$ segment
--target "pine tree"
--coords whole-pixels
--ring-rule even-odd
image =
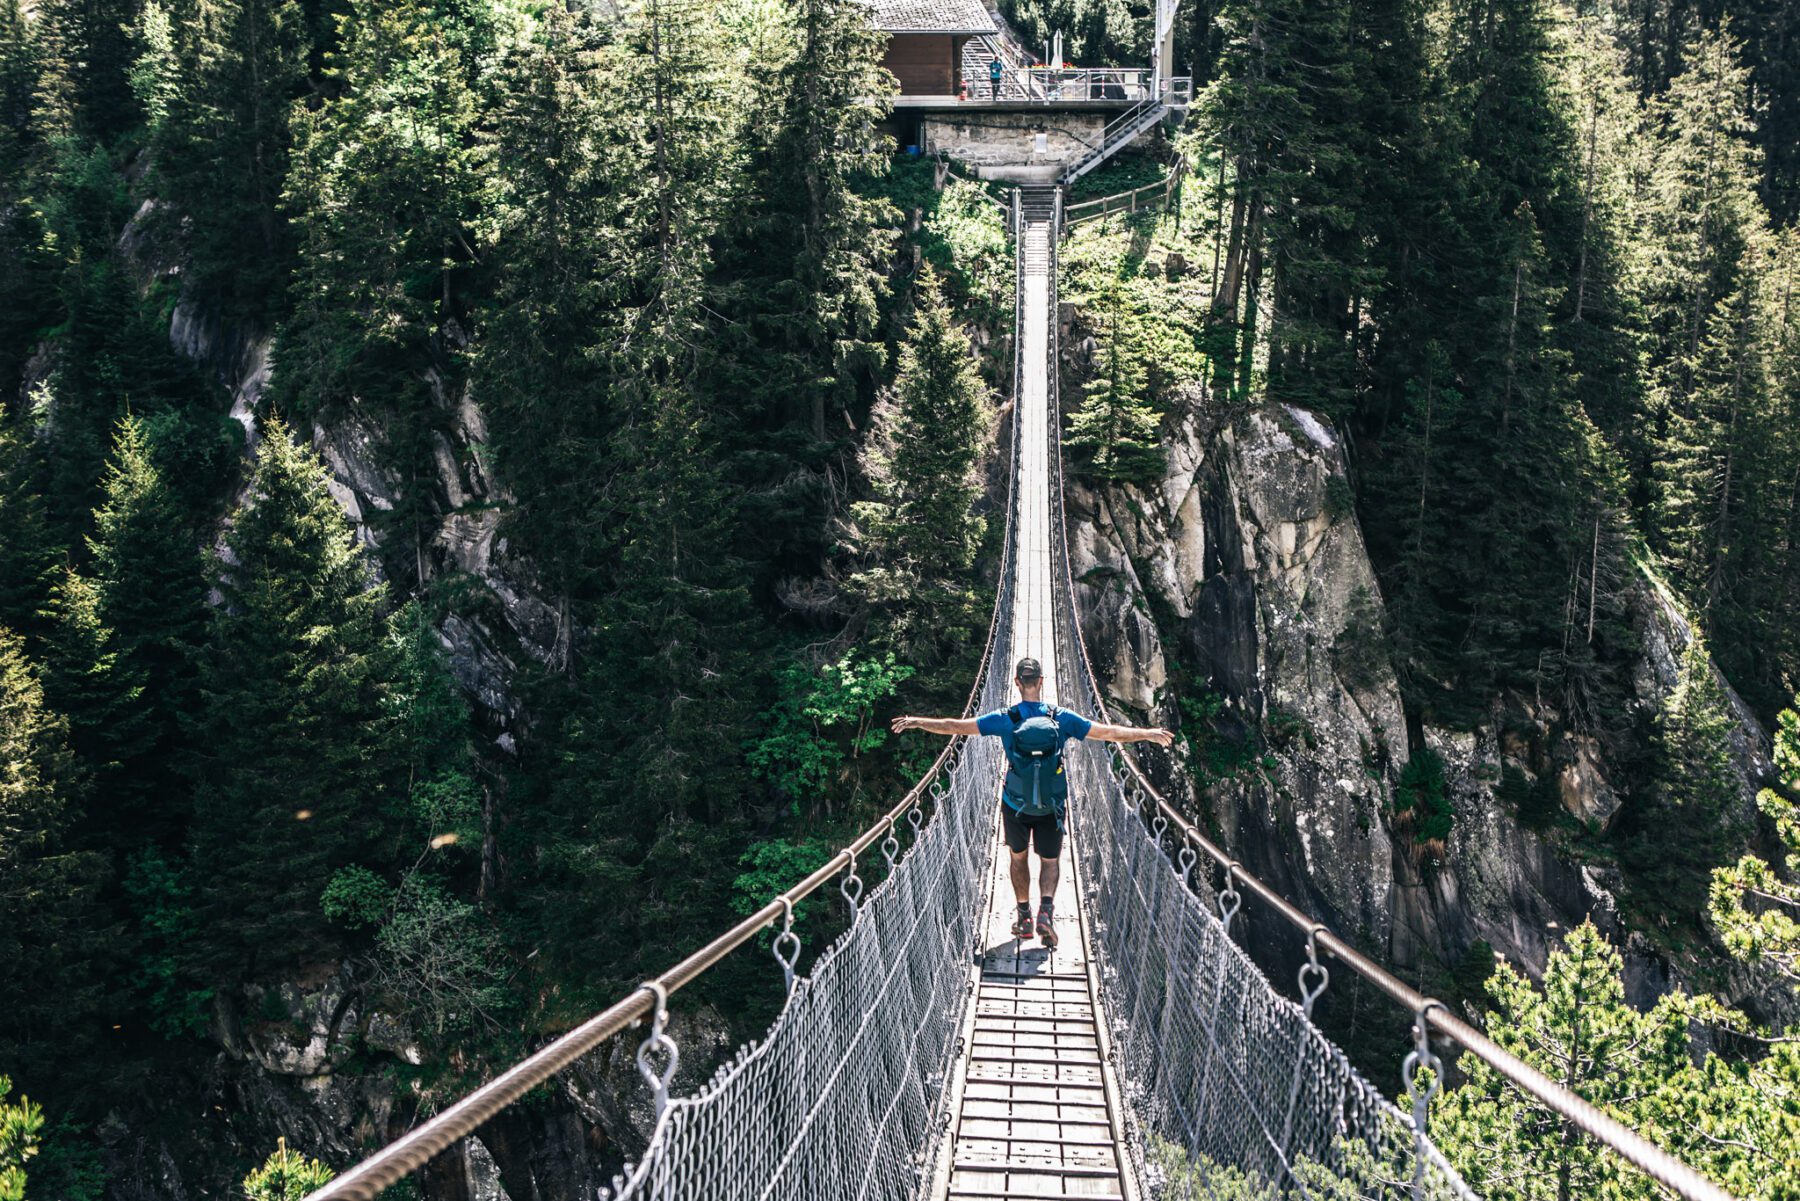
[[[196,740],[192,852],[205,937],[193,967],[204,979],[256,979],[330,949],[318,899],[335,870],[371,855],[377,837],[392,826],[385,782],[389,733],[382,706],[390,669],[378,611],[382,601],[345,517],[327,490],[325,473],[315,457],[292,442],[286,424],[272,417],[264,426],[248,500],[229,529],[218,588],[223,598],[200,670],[201,711]]]
[[[289,1149],[283,1138],[262,1166],[244,1178],[243,1189],[248,1201],[300,1201],[331,1181],[335,1175],[325,1164]]]
[[[139,845],[145,837],[173,847],[186,824],[189,807],[179,765],[197,699],[194,659],[205,638],[206,612],[199,537],[188,508],[159,467],[146,423],[132,414],[119,423],[112,460],[102,483],[103,503],[94,516],[95,532],[88,542],[94,624],[105,628],[104,641],[88,659],[94,671],[105,661],[109,700],[79,716],[70,706],[71,722],[97,740],[97,762],[112,765],[95,796],[96,812],[107,825],[116,817],[131,827],[133,837],[120,845]]]
[[[1696,599],[1703,616],[1731,602],[1740,540],[1755,536],[1743,527],[1749,482],[1746,469],[1753,440],[1761,434],[1759,417],[1767,402],[1763,367],[1756,267],[1753,260],[1741,286],[1711,312],[1707,328],[1693,357],[1685,402],[1669,411],[1657,465],[1659,524],[1673,578],[1685,595]]]
[[[479,5],[448,21],[433,3],[367,3],[354,4],[332,70],[344,93],[316,111],[295,112],[293,157],[285,194],[301,255],[292,283],[293,314],[281,329],[277,352],[277,401],[304,415],[355,406],[381,423],[387,464],[400,481],[396,502],[375,519],[398,534],[421,581],[428,522],[436,510],[436,446],[448,419],[433,392],[456,387],[462,374],[451,325],[466,311],[462,285],[475,260],[474,231],[487,188],[483,151],[477,144],[474,47],[487,37],[494,13]]]
[[[1063,444],[1082,455],[1086,468],[1101,479],[1146,483],[1160,477],[1165,465],[1160,442],[1160,417],[1145,399],[1149,387],[1140,346],[1133,345],[1135,331],[1124,310],[1121,281],[1112,280],[1092,311],[1100,344],[1100,360],[1095,378],[1085,386],[1083,404],[1070,418]]]
[[[305,90],[308,47],[302,4],[295,0],[203,0],[180,26],[167,67],[160,48],[146,40],[135,70],[152,98],[168,88],[165,116],[153,129],[156,180],[187,231],[187,287],[206,307],[258,325],[269,321],[271,302],[285,281],[294,245],[280,209],[291,146],[291,107]]]
[[[1542,993],[1514,966],[1501,962],[1487,985],[1492,1004],[1486,1030],[1500,1045],[1602,1109],[1648,1110],[1672,1078],[1686,1073],[1688,1049],[1687,1014],[1679,994],[1662,999],[1649,1013],[1639,1013],[1624,1002],[1621,958],[1588,923],[1569,933],[1563,946],[1550,952]],[[1430,1124],[1434,1141],[1477,1192],[1535,1201],[1567,1201],[1597,1195],[1648,1199],[1656,1196],[1655,1186],[1508,1083],[1481,1059],[1467,1054],[1457,1063],[1467,1082],[1444,1091],[1433,1105]]]
[[[44,1124],[42,1109],[30,1101],[29,1097],[21,1096],[17,1104],[8,1103],[5,1099],[11,1091],[13,1081],[8,1077],[0,1074],[0,1201],[25,1201],[26,1163],[39,1151],[39,1136]]]
[[[1653,129],[1657,139],[1652,195],[1646,207],[1642,236],[1653,249],[1641,286],[1649,334],[1648,367],[1656,401],[1663,412],[1692,420],[1701,348],[1719,307],[1745,284],[1745,258],[1762,222],[1753,189],[1759,160],[1748,138],[1748,72],[1737,63],[1741,47],[1726,34],[1705,33],[1693,43],[1684,58],[1684,69],[1655,107]],[[1670,546],[1667,532],[1653,526],[1654,541],[1660,548]],[[1664,429],[1661,435],[1680,437],[1680,430]]]
[[[876,407],[861,462],[873,499],[853,505],[859,548],[871,562],[851,582],[877,610],[877,639],[898,651],[909,662],[937,660],[956,646],[978,636],[979,606],[969,583],[984,524],[972,509],[981,492],[976,470],[992,419],[966,337],[956,328],[935,274],[926,266],[915,283],[917,304],[892,395]]]
[[[1745,832],[1739,828],[1739,785],[1730,741],[1737,722],[1704,642],[1695,636],[1683,652],[1677,684],[1665,700],[1656,724],[1650,793],[1629,807],[1621,822],[1622,860],[1631,874],[1633,898],[1661,923],[1693,923],[1704,910],[1709,872],[1724,859],[1726,848]]]
[[[105,1002],[112,934],[96,900],[107,874],[99,857],[74,849],[71,837],[81,819],[82,775],[68,748],[66,720],[47,705],[39,671],[26,657],[22,641],[13,633],[0,629],[0,959],[11,967],[0,975],[0,1045],[7,1046],[9,1065],[25,1079],[56,1080],[77,1075],[81,1056],[96,1054],[97,1012]]]
[[[1758,806],[1773,824],[1785,858],[1776,866],[1753,855],[1743,855],[1736,864],[1713,869],[1709,910],[1728,950],[1738,958],[1767,961],[1800,988],[1800,868],[1800,745],[1800,701],[1797,697],[1795,707],[1780,714],[1773,755],[1779,778],[1778,786],[1762,790]]]
[[[746,511],[740,547],[766,589],[783,575],[812,576],[824,554],[843,439],[853,430],[887,360],[877,332],[898,216],[887,202],[871,194],[887,168],[893,143],[880,124],[894,81],[880,66],[882,42],[854,0],[788,0],[778,9],[783,25],[743,70],[755,87],[747,113],[737,118],[744,170],[724,178],[730,205],[723,217],[712,305],[734,318],[716,331],[721,349],[711,389],[727,434],[728,473],[744,482]]]
[[[1800,1077],[1800,1053],[1788,1042],[1750,1060],[1728,1059],[1699,1047],[1689,1032],[1698,1022],[1743,1031],[1745,1022],[1712,999],[1672,991],[1643,1013],[1625,1002],[1622,957],[1586,922],[1549,954],[1540,991],[1510,964],[1500,963],[1487,985],[1492,1004],[1484,1025],[1495,1042],[1740,1197],[1772,1201],[1791,1196],[1800,1178],[1789,1151],[1800,1134],[1800,1119],[1787,1101]],[[1665,1195],[1662,1188],[1516,1088],[1478,1057],[1466,1054],[1456,1065],[1464,1082],[1445,1089],[1431,1108],[1431,1138],[1472,1188],[1481,1195],[1531,1201],[1565,1201],[1594,1196],[1646,1201]]]
[[[41,64],[41,48],[19,0],[0,0],[0,293],[9,299],[0,309],[0,377],[10,388],[19,380],[48,306],[49,281],[40,217],[28,200],[37,190],[47,152],[35,107]]]
[[[0,556],[0,626],[20,631],[35,631],[46,606],[58,552],[46,524],[42,497],[43,479],[42,466],[29,424],[18,417],[11,405],[0,407],[0,528],[7,530],[6,553]]]
[[[590,579],[606,536],[590,518],[593,497],[607,493],[610,458],[605,444],[617,426],[607,387],[614,368],[605,350],[614,340],[625,285],[618,242],[604,237],[630,199],[613,184],[633,177],[629,143],[609,136],[594,28],[554,7],[534,35],[507,55],[495,141],[497,265],[493,299],[484,315],[473,366],[473,385],[490,420],[498,473],[517,500],[507,526],[542,577],[544,590],[557,604],[558,626],[553,666],[565,672],[571,664],[572,600]]]
[[[892,248],[894,215],[886,201],[862,195],[859,184],[885,170],[888,147],[879,130],[891,84],[879,61],[882,37],[872,29],[864,9],[850,0],[791,0],[799,42],[795,56],[772,81],[778,106],[763,185],[772,204],[753,234],[774,241],[763,250],[771,262],[790,264],[764,300],[763,323],[795,359],[790,376],[815,438],[826,439],[828,422],[850,407],[858,374],[883,363],[873,336],[883,293],[883,265]]]
[[[561,955],[596,966],[610,981],[640,971],[666,948],[698,937],[709,906],[724,903],[723,882],[694,881],[680,865],[723,852],[743,816],[734,801],[754,682],[746,661],[756,642],[744,572],[732,549],[737,500],[709,464],[720,451],[718,419],[696,384],[708,373],[704,282],[721,213],[720,165],[729,155],[725,80],[709,54],[710,13],[692,4],[653,0],[631,15],[605,62],[607,125],[631,186],[619,200],[618,321],[630,336],[610,350],[607,405],[617,426],[598,471],[609,483],[591,518],[607,537],[592,599],[574,612],[593,631],[558,747],[573,770],[563,774],[556,803],[564,822],[547,856],[551,869],[541,894],[544,904],[588,915],[572,923],[560,917],[548,933]]]
[[[33,17],[41,25],[37,37],[43,49],[44,74],[38,92],[54,115],[57,132],[103,143],[110,142],[132,126],[139,114],[127,79],[133,56],[129,31],[136,11],[132,0],[47,0]]]

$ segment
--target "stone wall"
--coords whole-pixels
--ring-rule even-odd
[[[943,153],[972,167],[982,178],[1010,179],[1053,178],[1099,143],[1109,113],[983,111],[925,116],[922,125],[923,150],[929,154]]]

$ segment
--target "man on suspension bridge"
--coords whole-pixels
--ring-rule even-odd
[[[1059,879],[1067,789],[1062,756],[1065,741],[1089,739],[1122,743],[1149,741],[1167,747],[1174,737],[1167,729],[1146,729],[1101,723],[1042,701],[1043,670],[1036,658],[1020,658],[1015,671],[1015,684],[1021,698],[1018,704],[971,719],[906,716],[894,718],[891,729],[897,734],[914,728],[946,736],[988,735],[1001,738],[1008,764],[1001,801],[1002,826],[1010,855],[1010,875],[1017,903],[1017,916],[1010,932],[1022,940],[1033,937],[1034,925],[1030,903],[1030,847],[1038,853],[1040,902],[1034,929],[1047,948],[1054,949],[1053,898]]]

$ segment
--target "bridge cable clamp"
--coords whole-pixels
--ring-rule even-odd
[[[786,992],[791,996],[796,982],[796,965],[801,949],[801,939],[793,930],[794,911],[791,901],[785,894],[777,898],[783,909],[783,928],[773,941],[771,952],[783,969]]]
[[[895,833],[895,820],[890,817],[888,824],[888,831],[880,846],[886,862],[888,873],[891,875],[895,869],[897,859],[900,849],[900,845]]]
[[[652,980],[642,986],[653,994],[653,1014],[650,1034],[640,1045],[635,1058],[640,1072],[653,1091],[656,1117],[660,1119],[669,1102],[669,1086],[679,1065],[680,1055],[676,1042],[664,1031],[668,1016],[668,990],[661,982]],[[666,1066],[660,1072],[651,1064],[651,1054],[657,1050],[667,1054]]]
[[[1162,813],[1156,812],[1151,824],[1152,839],[1156,846],[1161,850],[1161,837],[1168,827],[1168,820]]]
[[[1306,944],[1307,960],[1299,969],[1297,983],[1302,999],[1302,1006],[1305,1017],[1310,1021],[1316,1001],[1326,989],[1330,980],[1330,971],[1319,959],[1316,941],[1318,934],[1327,928],[1321,924],[1316,924],[1308,931]]]
[[[854,854],[850,854],[846,876],[840,883],[840,892],[849,904],[853,923],[860,910],[860,901],[864,889],[863,882],[856,872],[856,860]]]
[[[920,805],[916,803],[907,811],[906,818],[913,831],[915,842],[921,832],[923,823],[923,814]]]
[[[1442,1065],[1430,1046],[1429,1012],[1434,1008],[1446,1009],[1440,1001],[1428,998],[1422,1002],[1415,1016],[1413,1030],[1414,1048],[1407,1056],[1403,1064],[1407,1093],[1412,1105],[1412,1117],[1416,1135],[1422,1139],[1426,1134],[1429,1102],[1441,1088]],[[1422,1094],[1417,1083],[1417,1074],[1422,1068],[1432,1073],[1429,1085]]]
[[[1198,852],[1192,843],[1192,836],[1188,835],[1177,855],[1177,870],[1184,887],[1191,887],[1191,877],[1192,871],[1198,860]]]
[[[1242,906],[1242,898],[1235,885],[1235,874],[1241,865],[1234,860],[1225,866],[1225,885],[1218,894],[1218,902],[1221,920],[1225,934],[1229,939],[1232,922]]]

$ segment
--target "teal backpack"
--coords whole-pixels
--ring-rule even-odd
[[[1062,757],[1064,740],[1057,721],[1059,710],[1054,706],[1046,706],[1046,713],[1024,717],[1019,706],[1014,706],[1006,712],[1013,725],[1013,739],[1007,750],[1009,766],[1004,785],[1007,805],[1022,817],[1060,816],[1065,807],[1067,784]]]

